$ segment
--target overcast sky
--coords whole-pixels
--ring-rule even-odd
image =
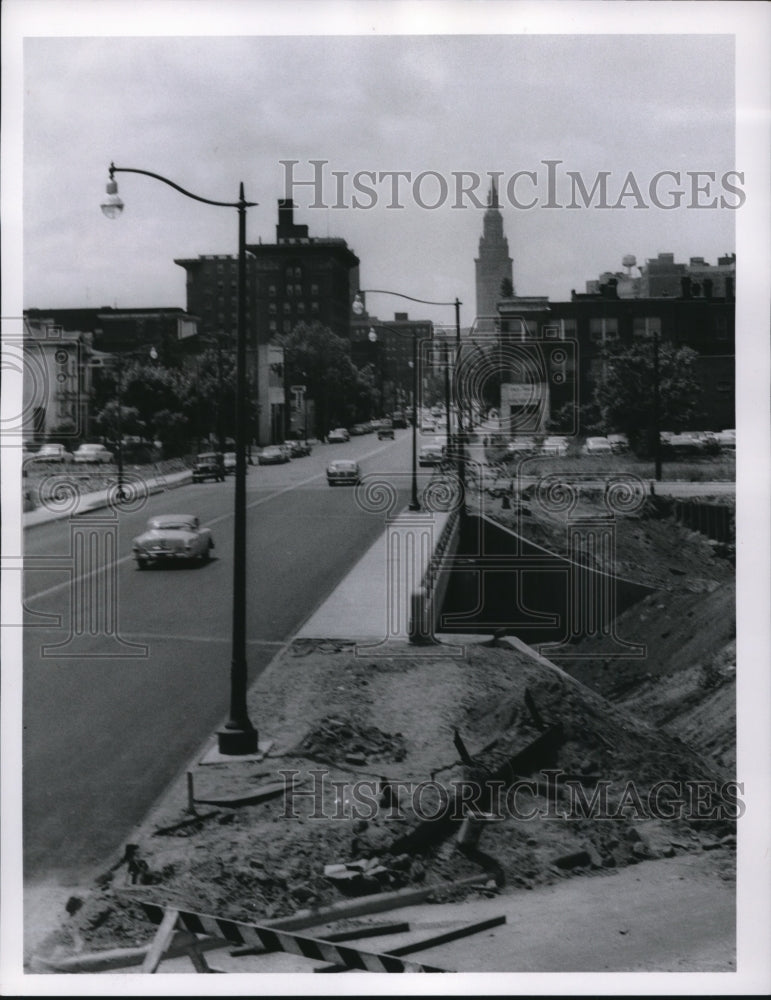
[[[184,274],[173,258],[236,252],[236,212],[195,203],[151,179],[117,175],[125,210],[119,221],[108,222],[99,211],[110,162],[160,173],[204,198],[233,201],[243,180],[247,198],[260,203],[248,215],[247,240],[274,242],[277,200],[286,193],[283,160],[296,159],[295,177],[312,178],[311,160],[326,160],[322,208],[312,208],[314,191],[295,187],[296,221],[308,223],[311,235],[343,237],[361,260],[361,284],[428,299],[462,299],[462,323],[471,324],[475,314],[474,264],[484,214],[464,196],[458,208],[454,179],[461,170],[483,177],[478,193],[486,197],[490,172],[500,172],[502,205],[517,293],[565,300],[604,270],[618,270],[629,252],[641,263],[665,250],[682,260],[699,255],[711,262],[736,249],[736,210],[719,205],[741,200],[720,181],[727,171],[747,169],[736,160],[735,40],[731,34],[660,34],[670,5],[647,5],[632,19],[642,33],[600,34],[616,24],[586,17],[594,4],[548,5],[551,29],[585,32],[546,36],[544,20],[520,25],[499,15],[526,9],[509,3],[390,5],[405,16],[382,17],[380,4],[310,5],[307,16],[256,23],[279,35],[261,33],[245,15],[266,10],[262,4],[183,3],[189,17],[157,20],[180,5],[162,0],[130,7],[110,0],[98,6],[115,16],[61,22],[60,31],[94,37],[53,37],[59,24],[50,16],[23,41],[24,306],[186,306]],[[607,171],[607,201],[622,208],[548,208],[547,160],[559,160],[556,204],[571,203],[567,171],[578,172],[589,191],[599,172]],[[399,207],[394,209],[390,181],[367,182],[376,191],[353,206],[353,175],[361,171],[433,171],[417,189],[401,180]],[[385,318],[397,309],[451,323],[452,311],[371,298],[370,309]],[[651,202],[650,181],[660,171],[680,172],[680,183],[666,176],[658,186],[662,202],[673,188],[684,191],[681,207],[666,211]],[[697,199],[718,207],[697,209],[687,171],[711,171],[717,178]],[[214,37],[215,30],[238,30],[228,19],[207,21],[213,10],[241,14],[244,29],[235,37]],[[705,25],[704,4],[696,4],[689,22],[672,17],[672,31]],[[171,29],[177,37],[116,37],[116,31]],[[536,173],[518,180],[512,194],[528,209],[512,206],[505,185],[518,170]],[[454,34],[419,34],[428,25]],[[420,7],[445,16],[418,17]],[[646,13],[651,6],[661,12],[654,22]],[[65,0],[58,8],[83,8]]]

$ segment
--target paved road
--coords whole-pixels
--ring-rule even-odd
[[[72,608],[80,602],[77,588],[90,582],[84,572],[79,581],[70,579],[70,521],[65,520],[27,530],[25,556],[38,565],[25,574],[26,605],[30,612],[59,616],[61,626],[25,628],[23,778],[25,879],[76,882],[113,858],[131,830],[199,746],[224,721],[229,705],[233,480],[223,484],[196,484],[151,497],[142,511],[120,515],[114,564],[118,638],[100,635],[88,639],[87,655],[65,656],[72,648],[42,649],[68,641]],[[249,676],[252,681],[384,529],[383,517],[357,509],[351,489],[329,489],[324,476],[326,461],[335,456],[359,456],[364,472],[383,472],[397,484],[401,504],[406,503],[411,436],[403,430],[394,442],[378,442],[372,434],[346,444],[316,447],[313,455],[278,467],[253,467],[248,474],[247,499],[248,633]],[[216,545],[213,562],[199,568],[166,568],[138,573],[130,556],[131,539],[153,513],[194,512],[212,529]],[[252,723],[269,731],[270,720],[254,719]],[[86,607],[94,607],[93,593],[86,591]],[[115,531],[107,524],[100,538]],[[55,556],[68,565],[56,567]]]

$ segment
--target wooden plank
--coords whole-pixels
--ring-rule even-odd
[[[179,911],[172,909],[167,909],[164,913],[155,936],[147,952],[140,972],[147,974],[155,973],[175,934]]]
[[[387,954],[397,956],[403,956],[460,939],[506,923],[505,914],[473,924],[466,925],[447,932],[394,948],[389,950]],[[337,964],[316,968],[313,972],[340,972],[351,971],[344,966]]]
[[[352,900],[348,900],[315,910],[300,911],[292,916],[271,921],[262,925],[274,929],[299,930],[328,923],[344,918],[350,918],[416,904],[422,902],[436,893],[486,883],[491,878],[488,873],[483,872],[452,882],[425,886],[418,889],[404,889],[362,897]]]
[[[34,971],[41,972],[84,973],[99,973],[141,965],[146,957],[149,946],[106,949],[99,952],[94,952],[59,958],[49,958],[35,955],[30,963]],[[207,939],[199,940],[198,949],[207,951],[226,947],[228,942],[223,939]],[[181,947],[173,940],[164,957],[166,959],[181,957],[187,954],[188,944]]]

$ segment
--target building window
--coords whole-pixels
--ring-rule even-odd
[[[290,303],[284,301],[283,306],[283,310],[284,314],[289,314],[291,311],[291,307]]]
[[[277,325],[276,320],[270,320],[269,323],[269,330],[274,333],[277,329]]]
[[[311,303],[311,309],[312,313],[318,313],[319,309],[319,303],[315,301]]]
[[[304,314],[305,310],[305,303],[303,302],[298,302],[297,306],[297,310],[299,314]]]
[[[660,317],[647,317],[635,316],[633,319],[633,336],[640,337],[652,336],[656,334],[660,336],[661,332],[661,322]]]
[[[273,297],[274,296],[276,295],[276,288],[275,284],[271,284],[269,287],[269,296]]]
[[[301,267],[295,267],[294,272],[294,277],[296,280],[302,278],[302,271]]]
[[[283,321],[283,329],[284,333],[288,333],[291,332],[291,322],[288,318]]]
[[[292,297],[293,293],[293,287],[291,284],[287,284],[286,287],[286,293],[287,297]]]
[[[604,344],[616,340],[618,336],[617,319],[613,317],[590,318],[590,338],[593,343],[600,344]]]
[[[319,294],[319,288],[318,284],[312,284],[311,287],[311,294],[315,296]]]
[[[271,302],[270,304],[269,302],[269,314],[271,315],[275,315],[277,311],[277,307],[275,302]]]

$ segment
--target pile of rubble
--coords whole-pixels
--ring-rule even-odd
[[[390,734],[383,732],[374,726],[364,726],[348,718],[326,717],[318,722],[303,738],[296,748],[297,755],[328,763],[343,763],[356,767],[362,767],[375,762],[401,762],[406,756],[405,740],[401,733]]]

